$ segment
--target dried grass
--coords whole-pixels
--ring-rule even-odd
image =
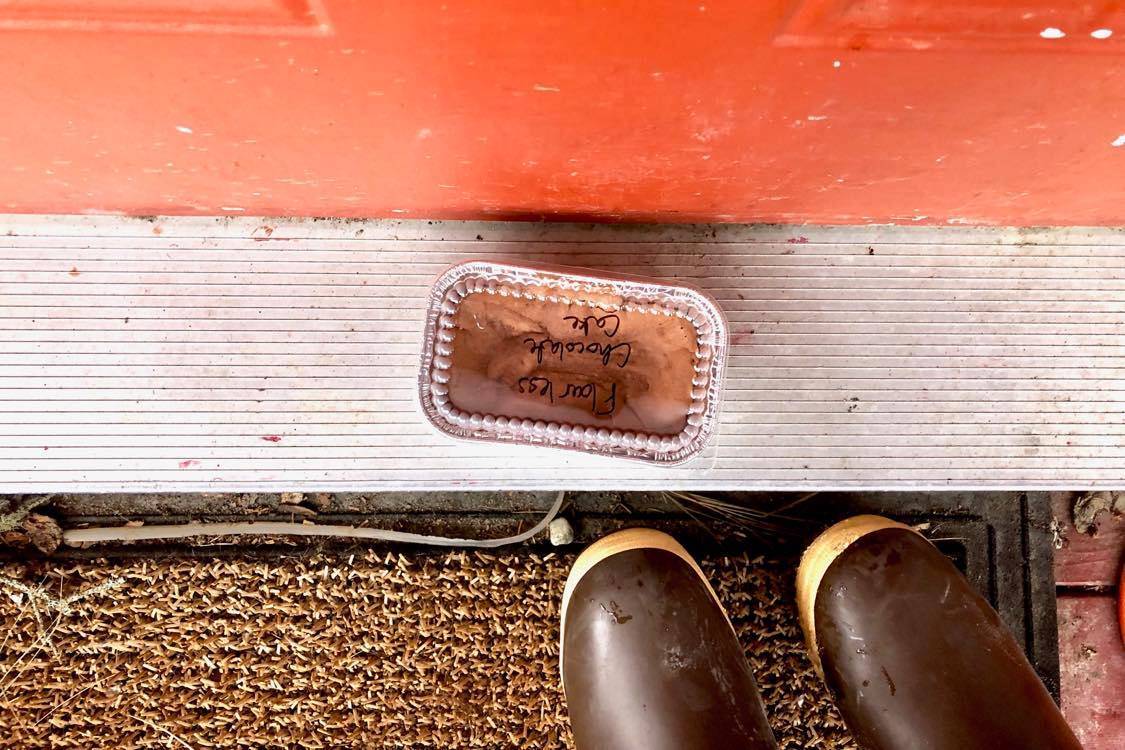
[[[359,748],[563,748],[571,746],[557,670],[558,605],[570,558],[472,553],[425,556],[380,555],[369,551],[353,555],[195,560],[149,560],[3,567],[3,572],[43,595],[7,588],[0,597],[0,724],[7,732],[0,745],[15,748],[209,748],[248,747]],[[792,603],[792,566],[733,557],[704,560],[704,565],[733,618],[755,670],[782,748],[854,748],[805,656]]]

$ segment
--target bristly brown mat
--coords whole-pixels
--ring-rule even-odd
[[[4,748],[541,748],[572,747],[557,666],[558,610],[570,557],[465,553],[407,557],[358,550],[354,555],[324,554],[265,558],[136,560],[4,566],[0,592],[0,719]],[[737,557],[705,559],[703,565],[735,622],[753,666],[781,748],[854,748],[804,653],[793,604],[793,565]]]

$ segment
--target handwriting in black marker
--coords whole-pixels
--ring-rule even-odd
[[[605,408],[604,410],[600,409],[596,400],[595,402],[593,412],[595,416],[610,416],[614,414],[616,410],[616,400],[617,382],[610,383],[609,394],[603,397],[601,401]]]
[[[576,341],[570,342],[559,342],[549,337],[539,340],[529,337],[524,339],[524,343],[529,346],[529,352],[535,355],[538,364],[542,364],[546,355],[557,358],[559,362],[564,362],[566,353],[584,353],[600,355],[603,366],[608,366],[613,362],[620,368],[624,368],[629,362],[632,352],[631,342],[622,342],[615,344]]]
[[[548,378],[536,376],[534,377],[522,377],[517,382],[517,389],[520,394],[527,393],[534,395],[547,396],[552,404],[554,402],[554,383]]]
[[[617,383],[610,383],[608,389],[604,387],[600,388],[597,383],[565,383],[560,399],[575,399],[589,402],[589,409],[592,414],[599,417],[611,416],[616,412],[617,400]],[[518,392],[538,396],[546,396],[553,405],[554,401],[555,384],[550,378],[538,377],[521,377],[517,383]]]
[[[581,384],[567,383],[561,398],[574,398],[581,399],[592,398],[596,391],[596,385],[592,383]]]
[[[608,367],[613,358],[614,353],[619,354],[618,359],[618,367],[622,368],[629,363],[629,359],[632,354],[632,344],[626,341],[616,344],[599,344],[595,341],[586,345],[586,352],[593,354],[601,353],[602,357],[602,367]]]
[[[608,338],[615,336],[619,329],[620,325],[620,318],[615,314],[608,314],[603,316],[586,316],[581,318],[577,316],[565,316],[563,319],[570,322],[573,330],[581,330],[583,335],[589,335],[589,329],[591,324],[602,330]],[[608,330],[611,325],[613,330]]]
[[[548,337],[538,341],[533,338],[529,337],[524,339],[524,343],[529,345],[529,352],[536,355],[537,364],[542,364],[545,353],[549,348],[551,355],[557,355],[561,362],[564,348],[563,342],[556,341]]]

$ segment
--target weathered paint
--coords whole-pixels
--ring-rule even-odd
[[[407,3],[287,0],[200,5],[174,0],[147,3],[64,0],[54,3],[9,2],[0,11],[5,117],[0,118],[0,210],[23,212],[308,215],[480,218],[523,217],[848,223],[1125,224],[1125,149],[1119,148],[1125,81],[1121,57],[1125,12],[1120,4],[1041,3],[1019,0],[972,4],[914,0],[892,3],[841,3],[824,0],[575,3],[458,3],[423,0]]]
[[[1125,746],[1125,659],[1117,623],[1115,597],[1108,595],[1063,595],[1058,600],[1060,641],[1059,648],[1061,673],[1062,705],[1064,713],[1084,748],[1088,750],[1111,750]]]
[[[1097,531],[1090,535],[1078,532],[1071,521],[1071,510],[1075,497],[1075,493],[1056,493],[1053,499],[1053,515],[1059,526],[1059,538],[1055,556],[1055,579],[1058,586],[1082,589],[1110,589],[1116,584],[1125,561],[1125,517],[1108,512],[1098,515]],[[1125,724],[1125,713],[1120,718]]]

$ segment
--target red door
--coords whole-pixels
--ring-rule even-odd
[[[1125,9],[1117,1],[971,0],[721,0],[582,3],[335,0],[9,0],[0,4],[0,210],[20,212],[230,213],[412,217],[540,217],[681,220],[1029,224],[1124,224],[1125,213]]]

